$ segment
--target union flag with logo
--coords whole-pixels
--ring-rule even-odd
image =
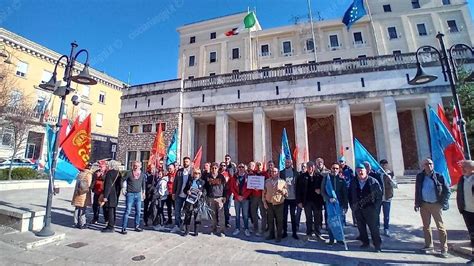
[[[153,166],[158,167],[160,159],[163,159],[166,153],[166,146],[164,140],[164,132],[160,124],[158,127],[157,125],[157,133],[155,137],[153,145],[151,150],[150,157],[148,162],[148,166]]]
[[[84,170],[88,163],[90,158],[91,150],[91,118],[89,114],[81,124],[74,126],[62,144],[61,147],[66,156],[73,165],[80,170]]]

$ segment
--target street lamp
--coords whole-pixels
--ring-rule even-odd
[[[50,80],[46,83],[38,85],[40,88],[51,91],[55,91],[53,93],[61,98],[60,108],[58,118],[56,125],[56,134],[54,143],[54,147],[50,171],[48,193],[46,208],[46,214],[44,220],[44,227],[35,235],[42,237],[50,236],[54,235],[54,231],[52,230],[50,225],[51,221],[51,209],[53,193],[53,183],[56,171],[57,157],[59,146],[59,132],[61,125],[61,117],[64,111],[65,100],[67,95],[74,90],[70,87],[72,80],[76,83],[87,85],[94,85],[98,82],[92,78],[89,73],[88,66],[89,55],[87,50],[83,49],[75,53],[75,49],[79,46],[74,41],[71,45],[71,49],[70,56],[62,55],[57,61],[54,68],[54,71]],[[66,63],[63,80],[67,84],[64,86],[57,86],[56,78],[57,74],[57,68],[63,58],[66,58]],[[86,62],[84,65],[84,69],[78,74],[80,75],[73,76],[73,72],[76,59],[82,53],[86,53]],[[72,104],[77,105],[77,100]]]
[[[470,160],[471,158],[466,130],[465,121],[463,117],[459,100],[456,88],[456,83],[458,79],[455,62],[453,58],[453,50],[457,47],[461,46],[470,50],[474,56],[474,50],[469,46],[465,44],[453,44],[447,51],[444,42],[444,34],[438,33],[436,36],[440,45],[440,49],[439,50],[432,46],[427,45],[419,48],[416,52],[416,56],[417,72],[414,78],[407,83],[411,85],[422,85],[433,81],[437,79],[437,76],[427,74],[423,69],[419,60],[418,55],[421,49],[428,48],[433,49],[438,54],[445,79],[445,81],[449,81],[450,86],[453,96],[456,109],[459,115],[458,125],[459,124],[463,140],[465,159]],[[463,81],[468,82],[474,82],[474,74],[472,71],[469,76]]]

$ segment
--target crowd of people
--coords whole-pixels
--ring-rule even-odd
[[[278,242],[289,236],[288,218],[291,224],[291,237],[299,239],[301,213],[305,212],[307,237],[332,245],[337,244],[345,245],[345,239],[336,232],[334,221],[339,221],[342,227],[347,226],[346,217],[350,209],[353,225],[357,227],[362,248],[369,248],[369,232],[375,252],[381,252],[382,245],[380,217],[383,213],[383,235],[390,237],[390,215],[391,203],[397,184],[396,178],[390,170],[387,160],[380,160],[380,171],[373,170],[369,162],[355,165],[355,170],[347,165],[344,157],[340,157],[338,161],[327,165],[322,158],[302,164],[301,171],[296,171],[292,160],[286,160],[284,170],[278,170],[273,161],[263,162],[233,163],[230,155],[226,155],[222,163],[205,163],[202,169],[193,166],[190,157],[184,157],[180,166],[172,164],[165,167],[162,162],[143,171],[141,161],[133,161],[131,170],[122,175],[115,161],[108,162],[100,161],[98,171],[87,169],[78,175],[72,203],[76,208],[74,215],[75,226],[82,229],[86,228],[86,208],[92,205],[93,217],[89,224],[96,224],[99,220],[99,213],[102,208],[105,226],[101,232],[115,232],[117,206],[122,193],[125,197],[125,209],[123,213],[120,233],[127,234],[129,216],[134,208],[134,219],[133,230],[139,232],[143,230],[141,216],[143,200],[143,223],[145,227],[159,231],[171,228],[171,232],[186,236],[191,233],[197,237],[202,221],[209,221],[212,234],[223,238],[226,228],[233,228],[232,236],[244,235],[248,237],[253,235]],[[414,210],[420,212],[423,225],[425,244],[422,250],[428,252],[433,251],[433,242],[430,224],[432,216],[440,235],[441,256],[448,257],[447,234],[443,222],[442,211],[448,209],[450,189],[444,177],[434,170],[432,159],[424,159],[423,169],[416,177]],[[471,245],[474,245],[474,161],[463,161],[463,176],[458,186],[457,203],[470,235]],[[264,189],[253,189],[248,186],[249,176],[261,176],[264,180]],[[232,199],[235,210],[235,224],[230,224],[230,211]],[[322,229],[328,230],[329,239],[324,239]],[[337,204],[337,209],[328,208],[330,204]]]

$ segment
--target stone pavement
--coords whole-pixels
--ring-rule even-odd
[[[280,244],[253,236],[248,238],[243,235],[236,237],[231,237],[232,228],[227,230],[228,236],[221,238],[208,234],[209,228],[203,228],[205,232],[196,237],[192,236],[184,237],[166,232],[145,231],[140,233],[131,231],[125,236],[118,233],[106,234],[100,232],[101,225],[82,230],[71,228],[73,208],[70,204],[72,189],[64,188],[53,200],[53,222],[55,231],[67,234],[62,242],[27,251],[0,241],[0,265],[33,264],[64,265],[105,264],[140,264],[217,265],[243,265],[308,264],[312,263],[358,265],[375,265],[389,263],[400,264],[453,263],[462,264],[468,260],[452,253],[447,260],[432,254],[420,254],[417,250],[424,245],[420,214],[413,212],[414,184],[402,184],[396,192],[392,205],[391,230],[393,234],[392,238],[383,237],[383,253],[375,253],[370,250],[359,249],[360,242],[354,240],[357,235],[357,230],[351,226],[346,227],[349,251],[345,251],[339,246],[330,247],[320,242],[301,240],[297,241],[290,238],[284,239]],[[46,199],[46,190],[29,190],[3,191],[0,195],[0,204],[31,205],[37,207],[44,206]],[[451,245],[465,242],[469,237],[461,216],[457,210],[453,193],[450,210],[444,213],[445,223],[448,230],[448,238]],[[123,209],[119,208],[117,225],[121,220],[121,213]],[[299,230],[304,233],[304,223]],[[437,241],[437,233],[434,229],[434,237]],[[300,234],[301,238],[305,239],[304,235]]]

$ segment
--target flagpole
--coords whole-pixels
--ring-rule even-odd
[[[317,62],[316,45],[316,41],[314,31],[314,26],[312,17],[311,4],[311,0],[307,0],[308,8],[309,12],[309,16],[311,28],[313,44],[313,48],[314,58],[315,63]]]
[[[251,28],[248,29],[249,33],[249,56],[250,66],[249,70],[253,70],[253,60],[252,51],[251,34]],[[247,14],[251,13],[250,12],[250,8],[248,6],[248,12]]]
[[[374,25],[372,16],[369,4],[367,0],[364,0],[364,2],[367,7],[367,11],[369,15],[369,22],[371,26],[375,44],[375,49],[377,57],[378,56],[380,55],[379,49],[377,43],[377,39],[375,35],[375,27]]]

